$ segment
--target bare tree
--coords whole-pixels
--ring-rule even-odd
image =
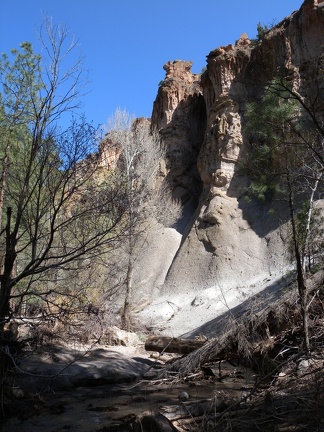
[[[114,145],[118,144],[120,151],[120,156],[118,166],[122,186],[126,193],[127,199],[126,210],[127,228],[124,233],[125,238],[121,245],[127,258],[124,283],[125,289],[125,295],[122,316],[122,326],[126,329],[130,329],[130,320],[131,304],[134,286],[133,281],[134,268],[141,249],[149,237],[154,226],[158,222],[168,225],[172,225],[179,218],[181,211],[180,203],[172,199],[170,189],[164,184],[159,172],[160,163],[165,157],[165,150],[158,133],[150,130],[150,122],[144,118],[136,119],[124,110],[117,109],[113,117],[108,120],[108,137]]]
[[[0,124],[2,134],[0,138],[0,150],[2,160],[0,190],[0,213],[5,220],[0,232],[0,241],[3,251],[0,272],[0,332],[2,341],[0,347],[0,362],[4,361],[6,354],[5,326],[15,317],[15,306],[33,297],[54,305],[56,294],[62,297],[76,295],[70,287],[62,287],[54,281],[64,272],[82,268],[94,257],[113,248],[122,230],[126,191],[120,189],[115,173],[110,173],[99,181],[96,177],[98,161],[94,153],[98,146],[98,131],[75,113],[84,83],[82,65],[79,60],[68,66],[69,55],[76,45],[69,43],[67,30],[52,25],[51,20],[46,20],[40,36],[43,46],[42,56],[35,55],[30,44],[22,44],[21,51],[14,49],[12,63],[9,57],[4,57],[0,66],[1,75]],[[65,123],[69,113],[75,114],[66,130],[57,128],[58,121],[63,119]],[[5,372],[2,368],[1,380]]]

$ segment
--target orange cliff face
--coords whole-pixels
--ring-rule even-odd
[[[176,61],[168,61],[163,67],[166,72],[165,79],[161,82],[157,97],[153,105],[152,122],[158,129],[167,127],[172,121],[175,110],[179,108],[179,104],[184,102],[194,95],[198,96],[201,95],[200,82],[200,75],[194,74],[191,72],[192,62],[186,61]]]
[[[318,61],[323,52],[324,26],[324,0],[306,0],[300,9],[269,30],[260,41],[251,40],[244,33],[236,43],[214,49],[207,56],[207,70],[201,75],[191,73],[192,61],[169,61],[164,66],[166,73],[165,80],[161,82],[156,99],[153,106],[152,123],[161,133],[169,150],[170,158],[167,172],[173,180],[180,174],[183,180],[178,179],[180,184],[184,179],[183,175],[194,163],[205,189],[213,187],[215,178],[221,170],[223,178],[227,177],[227,190],[229,194],[236,195],[234,174],[239,156],[245,147],[245,139],[242,133],[242,114],[246,101],[254,98],[259,87],[279,75],[293,82],[295,89],[306,95],[315,91],[314,84],[310,78],[317,75]],[[318,106],[318,110],[322,111],[324,107]]]
[[[167,181],[172,189],[174,197],[180,199],[184,205],[185,221],[197,207],[201,190],[201,180],[197,168],[196,161],[204,138],[206,113],[205,108],[205,103],[200,85],[200,74],[191,73],[192,62],[186,61],[169,61],[163,66],[166,73],[165,79],[160,84],[157,96],[153,106],[152,119],[152,126],[159,131],[167,150],[167,159],[164,172]]]

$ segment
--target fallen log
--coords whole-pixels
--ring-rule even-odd
[[[244,362],[245,358],[249,366],[252,362],[259,367],[263,367],[266,361],[268,369],[274,367],[271,358],[271,354],[279,354],[274,348],[276,341],[276,336],[282,334],[286,331],[288,336],[289,330],[300,324],[300,312],[298,306],[298,289],[290,289],[282,292],[276,292],[273,300],[269,306],[269,296],[265,296],[259,301],[258,308],[255,308],[252,318],[251,309],[254,307],[253,298],[249,300],[251,307],[246,306],[246,314],[236,315],[231,327],[223,325],[223,331],[218,331],[217,338],[210,339],[194,352],[189,352],[187,356],[176,360],[164,370],[164,375],[173,372],[187,374],[194,372],[204,364],[219,359],[235,357],[228,352],[233,352],[234,348],[240,346],[242,350],[238,350],[233,354]],[[311,308],[315,296],[314,291],[318,290],[319,294],[323,296],[324,277],[324,270],[321,270],[307,280],[308,294],[314,296],[307,307]],[[261,341],[256,345],[250,342],[256,338],[257,333]],[[289,287],[294,288],[295,284],[290,282]],[[292,316],[292,310],[297,312]],[[321,297],[318,302],[322,304]],[[277,342],[280,344],[280,337]]]
[[[183,354],[187,354],[200,348],[205,344],[206,340],[192,339],[184,339],[167,337],[157,336],[151,336],[145,340],[145,351],[155,351],[160,353],[164,352],[173,353]]]

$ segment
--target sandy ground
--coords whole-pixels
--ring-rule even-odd
[[[95,349],[87,356],[78,359],[64,370],[64,363],[73,354],[66,349],[56,350],[55,355],[42,358],[37,365],[26,362],[30,374],[38,374],[38,378],[29,375],[29,381],[20,380],[20,383],[26,395],[14,401],[14,415],[0,426],[2,432],[62,432],[66,430],[74,432],[130,431],[132,422],[143,412],[158,412],[162,406],[178,406],[180,394],[184,391],[189,395],[188,403],[196,403],[215,397],[217,392],[226,390],[237,397],[242,397],[247,387],[252,388],[251,374],[243,371],[238,375],[238,369],[228,364],[226,371],[227,377],[223,383],[216,381],[212,383],[207,380],[183,380],[170,381],[158,379],[153,373],[159,371],[161,367],[159,363],[149,358],[147,352],[144,356],[138,347],[107,347]],[[53,373],[60,368],[62,374],[56,378],[56,383],[39,379],[39,374]],[[216,363],[215,371],[219,369]],[[69,375],[69,382],[65,379]]]
[[[252,308],[257,308],[272,301],[280,295],[280,291],[286,287],[288,279],[277,273],[276,277],[253,281],[243,289],[237,288],[223,290],[216,286],[203,290],[197,294],[190,293],[178,294],[169,293],[159,297],[149,306],[138,315],[138,319],[147,326],[151,330],[153,334],[161,334],[173,337],[193,337],[199,335],[203,335],[207,337],[215,337],[215,332],[217,333],[219,322],[227,317],[236,317]]]

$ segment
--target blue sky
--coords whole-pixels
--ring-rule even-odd
[[[206,57],[209,52],[219,46],[235,42],[244,31],[251,38],[255,37],[258,22],[267,25],[277,22],[301,7],[302,0],[234,0],[230,1],[210,0],[136,0],[0,0],[0,52],[9,52],[11,48],[18,48],[21,41],[30,41],[37,52],[35,32],[39,31],[44,15],[52,17],[55,24],[64,24],[79,41],[84,61],[84,66],[89,72],[89,93],[83,98],[83,110],[87,119],[96,125],[106,123],[108,117],[112,116],[117,106],[138,117],[143,116],[150,117],[159,82],[166,76],[162,66],[168,61],[177,59],[193,61],[192,72],[199,73],[206,64]]]

